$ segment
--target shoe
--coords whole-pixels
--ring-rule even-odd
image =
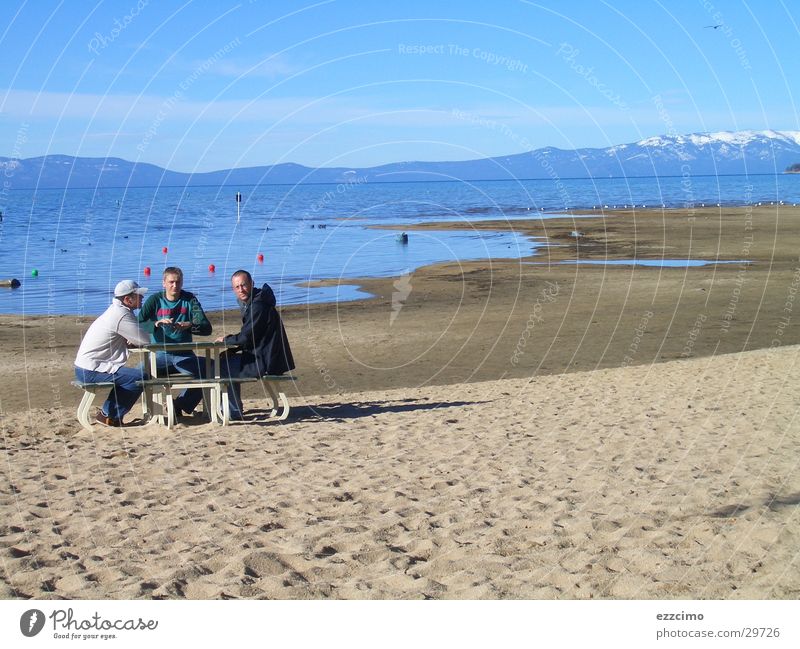
[[[198,422],[208,421],[209,417],[203,412],[195,410],[188,412],[176,407],[175,411],[176,413],[176,419],[181,419],[185,421]]]
[[[122,420],[114,419],[107,416],[101,411],[103,410],[98,410],[96,417],[96,421],[101,424],[112,427],[122,427]]]

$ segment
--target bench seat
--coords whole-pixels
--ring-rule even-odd
[[[85,391],[77,410],[77,418],[82,427],[88,431],[92,431],[92,425],[89,418],[89,411],[95,398],[97,392],[101,390],[110,390],[116,385],[112,382],[85,383],[73,379],[70,384]]]
[[[229,384],[261,383],[269,394],[273,403],[273,409],[270,415],[280,421],[288,417],[290,406],[284,393],[276,390],[272,384],[284,381],[294,381],[296,377],[288,375],[268,375],[260,377],[207,378],[203,379],[184,376],[174,376],[145,380],[137,382],[145,391],[145,400],[153,410],[152,415],[166,417],[166,426],[171,427],[176,423],[174,400],[171,391],[195,388],[208,389],[210,400],[211,421],[220,420],[223,426],[230,422],[230,407],[227,389]],[[158,412],[160,402],[152,397],[156,395],[163,396],[165,408]]]

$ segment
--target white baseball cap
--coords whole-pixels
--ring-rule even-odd
[[[138,283],[132,280],[123,280],[117,284],[114,290],[114,296],[120,298],[132,294],[144,295],[149,289],[144,287],[140,287]]]

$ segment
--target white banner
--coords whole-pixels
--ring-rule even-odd
[[[540,647],[561,646],[626,647],[695,646],[800,647],[798,615],[800,606],[796,601],[465,601],[137,601],[25,601],[0,601],[0,641],[4,647],[98,646],[139,648],[228,646],[291,647],[295,646],[392,648],[427,647]]]

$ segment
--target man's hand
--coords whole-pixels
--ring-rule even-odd
[[[158,320],[155,322],[155,326],[158,327],[169,327],[173,326],[173,320],[170,318],[165,318]]]
[[[186,322],[182,322],[174,323],[173,326],[175,329],[184,330],[189,329],[193,326],[191,322],[185,321]]]
[[[214,341],[215,343],[219,343],[224,342],[224,336],[218,336]]]

